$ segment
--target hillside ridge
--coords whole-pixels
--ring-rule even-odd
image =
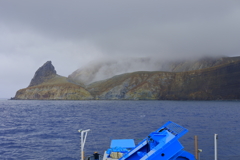
[[[172,71],[140,71],[116,75],[110,78],[88,84],[82,84],[80,85],[70,78],[52,74],[50,78],[45,79],[42,83],[19,90],[14,98],[15,99],[54,99],[91,100],[227,100],[240,99],[240,57],[233,57],[227,58],[225,57],[214,61],[211,67],[205,67],[195,70],[187,69],[187,71],[180,72]],[[186,66],[182,63],[178,66],[178,70],[182,65],[186,70]],[[200,67],[202,62],[196,62]]]

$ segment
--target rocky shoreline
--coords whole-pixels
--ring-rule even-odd
[[[51,62],[51,61],[46,62],[43,66],[38,69],[35,74],[28,87],[23,89],[18,90],[13,100],[26,100],[24,99],[33,100],[240,100],[240,61],[238,56],[234,59],[222,63],[201,69],[180,72],[144,71],[123,74],[115,76],[105,80],[95,82],[87,85],[76,81],[76,80],[58,75]]]

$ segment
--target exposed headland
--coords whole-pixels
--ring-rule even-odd
[[[115,62],[94,65],[84,68],[75,71],[67,77],[65,77],[58,75],[51,61],[47,62],[36,71],[35,74],[28,87],[17,91],[15,97],[11,99],[20,100],[103,100],[240,100],[240,57],[223,57],[219,58],[204,58],[199,60],[170,62],[159,65],[159,69],[156,71],[141,71],[119,74],[114,74],[114,71],[111,67]],[[102,74],[102,80],[97,80],[96,77],[101,71],[106,74]]]

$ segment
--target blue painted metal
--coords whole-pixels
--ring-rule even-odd
[[[111,148],[121,147],[124,148],[131,149],[135,147],[134,139],[115,139],[111,141],[110,149]]]
[[[189,131],[185,128],[173,122],[169,121],[157,130],[154,132],[150,133],[148,137],[147,137],[134,148],[129,152],[125,154],[118,160],[195,160],[194,156],[190,153],[183,150],[184,147],[181,144],[178,140],[181,137]]]

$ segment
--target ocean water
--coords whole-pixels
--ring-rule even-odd
[[[97,151],[101,153],[109,147],[111,139],[135,139],[137,143],[146,137],[146,136],[160,127],[168,121],[172,121],[188,129],[190,131],[179,140],[185,148],[185,150],[194,154],[194,135],[198,135],[199,148],[204,151],[200,154],[200,160],[210,160],[214,159],[214,142],[213,138],[215,133],[218,134],[218,160],[235,160],[240,159],[240,101],[35,101],[28,100],[20,101],[0,100],[0,159],[14,160],[15,159],[22,160],[29,159],[46,160],[44,159],[56,160],[60,159],[65,160],[75,160],[80,158],[80,135],[77,129],[90,129],[85,146],[85,152],[87,155]]]

